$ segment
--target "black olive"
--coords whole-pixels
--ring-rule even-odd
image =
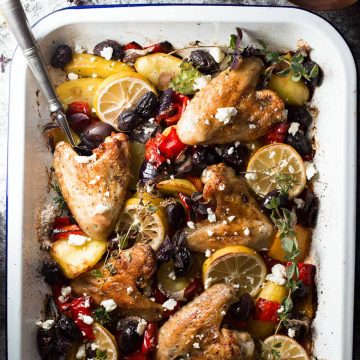
[[[195,67],[201,72],[205,74],[213,74],[219,71],[219,65],[208,51],[202,50],[196,50],[190,53],[190,61],[193,65]]]
[[[299,281],[297,289],[294,291],[293,291],[291,296],[294,303],[296,303],[304,299],[308,294],[308,289],[306,285],[301,281]]]
[[[121,319],[117,326],[116,338],[120,352],[124,354],[129,354],[133,352],[140,346],[141,342],[141,337],[136,330],[138,325],[138,321],[130,319]]]
[[[320,67],[318,66],[319,71],[316,77],[312,78],[309,80],[305,79],[305,84],[314,87],[318,86],[321,84],[322,76],[322,71]],[[315,62],[309,59],[305,61],[304,60],[303,66],[307,74],[310,74],[315,65],[317,65]]]
[[[104,49],[104,48],[109,47],[113,49],[112,55],[111,58],[113,60],[120,60],[124,57],[125,52],[123,48],[117,41],[111,40],[106,40],[104,41],[99,43],[94,47],[94,51],[93,51],[95,55],[102,56],[101,53]]]
[[[72,60],[73,54],[71,48],[67,45],[59,45],[55,51],[51,59],[51,63],[52,67],[57,68],[63,68]]]
[[[56,351],[57,355],[56,359],[65,359],[64,353],[65,355],[69,350],[73,344],[70,340],[64,337],[60,336],[56,336],[54,342],[55,340],[56,346]]]
[[[37,344],[40,355],[42,359],[52,358],[50,356],[54,355],[55,349],[54,337],[53,335],[54,333],[51,328],[50,330],[45,330],[41,328],[39,328],[37,332]]]
[[[230,306],[228,313],[229,315],[239,321],[245,321],[248,319],[254,308],[254,300],[247,292],[240,297],[239,301]]]
[[[193,263],[193,259],[190,251],[184,246],[185,247],[180,247],[178,251],[173,255],[174,269],[175,274],[177,277],[181,277],[185,275],[189,272],[191,268]]]
[[[145,160],[142,164],[140,171],[139,177],[141,182],[144,183],[151,181],[159,180],[167,177],[173,174],[173,170],[171,165],[166,163],[161,164],[163,165],[157,166]]]
[[[137,104],[135,110],[140,116],[146,119],[150,118],[155,111],[158,107],[159,106],[159,102],[157,97],[155,93],[151,91],[150,91],[146,93],[145,93],[140,99]]]
[[[299,154],[303,156],[308,155],[312,152],[312,145],[309,139],[303,134],[299,131],[294,135],[287,133],[286,137],[285,138],[285,143],[292,146]]]
[[[236,146],[232,144],[227,144],[225,145],[221,145],[216,147],[221,160],[223,162],[229,166],[233,167],[236,171],[240,171],[244,170],[244,167],[251,153],[249,149],[245,146],[240,145]]]
[[[111,133],[116,130],[109,124],[104,122],[96,122],[98,123],[91,124],[85,128],[83,133],[81,134],[81,138],[82,142],[87,148],[91,150],[98,147],[101,143],[103,143],[106,137],[111,135]]]
[[[158,123],[154,122],[150,123],[151,122],[143,122],[134,129],[130,134],[130,138],[136,141],[144,144],[152,137],[158,132],[160,132],[161,129]]]
[[[221,160],[220,159],[218,155],[214,150],[213,148],[207,147],[197,147],[194,151],[192,155],[192,158],[193,166],[201,171],[205,169],[207,166],[212,165],[217,163]]]
[[[175,231],[185,226],[186,222],[186,214],[184,208],[179,202],[169,204],[166,208],[166,214],[168,222],[168,223],[172,228]]]
[[[312,122],[312,117],[308,110],[305,107],[301,106],[289,106],[288,109],[288,121],[291,122],[296,122],[300,124],[300,128],[301,128],[305,131],[308,129]]]
[[[261,50],[252,46],[246,46],[241,52],[241,56],[244,57],[250,57],[257,56],[261,56]]]
[[[142,120],[138,113],[131,109],[129,109],[124,111],[119,115],[118,122],[118,128],[122,131],[131,131],[137,127],[140,123]]]
[[[318,213],[319,201],[315,194],[311,191],[309,189],[305,189],[299,197],[304,201],[304,206],[299,209],[296,209],[296,213],[299,224],[303,225],[304,227],[311,228],[315,227],[316,222]]]
[[[262,200],[262,202],[261,207],[264,212],[269,214],[271,213],[271,209],[268,209],[268,207],[274,199],[274,198],[278,198],[279,200],[279,207],[286,207],[288,202],[288,198],[285,194],[281,194],[280,196],[280,192],[278,190],[274,190],[265,195],[265,196]]]
[[[62,283],[65,279],[65,277],[60,267],[54,260],[50,259],[47,259],[43,261],[42,266],[40,271],[43,276],[45,277],[45,281],[50,284]]]
[[[63,314],[62,313],[60,317],[58,320],[56,325],[61,335],[72,341],[75,341],[81,338],[81,333],[79,329],[73,320]]]

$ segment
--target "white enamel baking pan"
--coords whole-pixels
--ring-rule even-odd
[[[315,162],[320,175],[315,187],[321,203],[317,229],[314,234],[312,257],[319,264],[317,278],[319,305],[314,325],[315,343],[314,354],[318,359],[337,360],[350,360],[352,356],[355,234],[356,96],[356,72],[353,58],[344,40],[334,28],[321,18],[308,12],[293,8],[218,6],[116,6],[110,7],[69,8],[51,14],[34,25],[34,31],[48,62],[52,51],[57,44],[65,43],[70,45],[81,44],[91,49],[99,41],[110,38],[125,43],[131,39],[143,44],[167,39],[177,47],[181,47],[196,39],[206,44],[227,43],[236,26],[240,26],[244,31],[244,43],[251,43],[261,38],[275,47],[286,49],[295,48],[298,40],[303,39],[313,48],[312,57],[321,67],[325,74],[322,86],[317,89],[313,103],[319,110],[316,139],[318,146]],[[36,95],[37,85],[20,52],[16,50],[11,70],[9,128],[8,179],[8,287],[8,358],[12,360],[30,360],[38,358],[36,347],[36,321],[42,309],[44,293],[48,290],[37,272],[41,257],[40,247],[36,238],[35,225],[41,199],[47,185],[46,168],[51,164],[51,157],[43,143],[40,128],[48,119],[48,110],[41,95]]]

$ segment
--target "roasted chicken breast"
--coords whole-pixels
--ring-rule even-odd
[[[213,211],[212,218],[203,220],[196,224],[195,230],[187,230],[187,245],[192,251],[204,252],[208,249],[218,249],[232,245],[245,245],[257,250],[269,249],[274,233],[274,227],[271,221],[261,210],[259,206],[248,190],[245,178],[236,176],[234,170],[224,164],[220,163],[209,167],[203,172],[202,181],[204,183],[203,196],[205,200],[209,201],[209,205]]]
[[[213,79],[195,95],[186,108],[177,125],[177,132],[182,142],[189,145],[206,144],[221,144],[236,141],[251,142],[266,134],[270,127],[284,119],[284,103],[275,92],[268,90],[255,91],[256,85],[264,68],[262,61],[258,58],[253,57],[243,59],[237,70],[225,70]],[[235,108],[237,113],[227,120],[219,120],[216,114],[218,110],[224,108]]]
[[[145,288],[156,271],[156,261],[154,252],[149,245],[140,243],[127,250],[120,251],[118,258],[108,260],[105,267],[102,261],[93,269],[100,271],[102,277],[96,277],[90,271],[84,274],[72,281],[71,285],[74,294],[79,295],[85,293],[91,297],[98,306],[103,300],[112,299],[116,302],[120,310],[123,314],[137,316],[150,321],[157,321],[162,318],[163,310],[162,306],[152,301],[142,294],[140,290]]]
[[[53,167],[63,196],[72,214],[82,230],[90,237],[97,240],[105,240],[113,230],[119,215],[130,179],[130,145],[126,134],[119,133],[108,137],[97,149],[93,150],[93,155],[89,157],[79,156],[72,148],[70,144],[63,142],[57,144],[54,155]]]
[[[156,354],[156,360],[172,360],[181,358],[195,360],[240,360],[251,359],[254,351],[254,343],[250,336],[220,327],[224,315],[230,305],[236,301],[235,292],[231,285],[225,284],[216,284],[211,287],[185,306],[172,316],[160,329],[158,340],[158,348]]]

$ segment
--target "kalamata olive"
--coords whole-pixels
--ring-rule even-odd
[[[229,166],[233,167],[235,170],[240,171],[244,170],[244,167],[250,155],[250,150],[245,146],[240,145],[236,146],[232,144],[227,144],[225,145],[217,146],[216,149],[217,150],[221,160],[223,162]]]
[[[59,45],[55,51],[51,59],[51,63],[52,67],[57,68],[63,68],[72,60],[73,54],[71,48],[67,45]]]
[[[156,132],[160,132],[161,128],[158,123],[154,122],[143,122],[134,129],[130,134],[130,138],[137,142],[144,144],[152,137],[154,136]]]
[[[305,131],[308,129],[312,122],[312,117],[308,110],[303,106],[289,106],[288,109],[288,121],[291,122],[296,122],[300,124],[300,128],[301,128]]]
[[[43,261],[42,266],[40,270],[41,273],[44,277],[46,282],[50,284],[62,283],[65,279],[65,277],[60,267],[54,260],[50,259],[47,259]]]
[[[311,191],[309,189],[305,189],[299,197],[304,201],[304,205],[300,208],[296,208],[296,213],[298,222],[305,227],[309,228],[313,228],[316,223],[318,213],[319,201],[315,194]]]
[[[318,65],[318,73],[316,77],[311,78],[311,80],[306,80],[305,78],[305,84],[309,85],[313,87],[319,86],[321,82],[322,78],[322,71],[320,67]],[[303,66],[307,74],[310,74],[315,65],[317,65],[315,62],[309,59],[305,61],[304,60]]]
[[[177,252],[174,255],[173,253],[174,271],[176,276],[179,277],[185,276],[190,270],[192,266],[193,262],[193,259],[190,251],[184,246],[185,247],[180,247]]]
[[[129,354],[133,352],[140,346],[141,342],[141,338],[137,331],[138,321],[130,319],[121,319],[117,326],[116,338],[120,352],[120,353],[125,354]]]
[[[308,294],[308,289],[306,285],[301,281],[299,281],[298,284],[298,286],[296,290],[292,292],[292,296],[291,296],[294,303],[296,303],[304,299]]]
[[[304,156],[310,154],[312,151],[312,145],[309,139],[303,134],[299,131],[293,135],[288,133],[285,138],[285,143],[292,146],[300,155]]]
[[[139,178],[142,183],[145,183],[149,181],[153,181],[168,177],[168,176],[173,174],[173,170],[171,165],[165,163],[159,166],[156,166],[145,160],[142,165],[140,171]]]
[[[68,117],[69,124],[72,129],[79,134],[83,132],[89,125],[100,122],[98,121],[100,120],[93,118],[89,118],[86,114],[80,113],[75,113],[77,114],[73,114]]]
[[[159,106],[159,102],[157,97],[155,93],[151,91],[150,91],[146,93],[145,93],[140,99],[137,104],[135,110],[140,116],[146,119],[150,118],[155,111],[158,107]]]
[[[56,325],[58,330],[61,335],[72,341],[75,341],[81,338],[81,333],[79,329],[73,320],[63,314],[61,314],[58,320]]]
[[[121,60],[123,57],[125,53],[122,46],[116,41],[107,39],[109,40],[104,41],[97,44],[94,48],[94,54],[100,56],[105,57],[103,51],[106,48],[111,48],[112,50],[111,60]]]
[[[288,198],[285,194],[281,194],[280,196],[280,192],[278,190],[274,190],[265,195],[265,196],[262,200],[261,209],[266,213],[271,213],[271,209],[268,208],[273,200],[275,199],[273,198],[277,198],[279,199],[279,203],[278,207],[286,207],[286,206],[288,202]]]
[[[247,292],[240,297],[239,301],[230,306],[228,313],[229,315],[239,321],[246,321],[252,312],[252,311],[254,307],[254,300]]]
[[[176,231],[177,230],[185,226],[186,220],[186,214],[183,206],[178,202],[176,202],[169,204],[166,208],[166,214],[168,223],[172,229]]]
[[[109,124],[104,122],[99,122],[90,125],[86,127],[81,135],[81,140],[84,145],[89,149],[91,150],[98,147],[101,143],[103,143],[106,137],[111,135],[111,133],[116,130]]]
[[[220,160],[218,154],[212,148],[208,147],[197,147],[194,151],[192,156],[193,166],[196,167],[200,168],[200,172],[201,171],[207,167],[207,166],[218,163]]]
[[[219,65],[208,51],[202,50],[196,50],[190,53],[190,60],[194,67],[195,67],[201,72],[205,74],[213,74],[219,71]]]
[[[51,360],[51,355],[53,355],[55,350],[54,347],[55,345],[53,336],[53,332],[50,328],[50,331],[39,328],[37,332],[37,344],[39,353],[42,359],[45,359],[50,358]]]
[[[142,120],[139,114],[135,111],[131,109],[129,109],[124,111],[119,115],[118,122],[118,128],[123,131],[130,131],[134,129],[139,125]]]

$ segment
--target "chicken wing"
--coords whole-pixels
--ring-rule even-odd
[[[258,58],[244,58],[242,63],[237,70],[225,70],[212,80],[201,90],[195,95],[186,108],[177,125],[177,132],[182,142],[189,145],[206,144],[219,144],[237,141],[250,142],[266,134],[271,126],[283,120],[284,116],[284,103],[275,92],[268,90],[255,91],[255,87],[264,68],[262,61]],[[215,116],[219,108],[232,108],[236,108],[236,114],[228,121],[221,121]]]
[[[248,190],[245,179],[241,177],[237,177],[233,169],[221,163],[217,165],[213,165],[209,167],[203,172],[202,179],[204,184],[203,195],[204,199],[210,201],[211,208],[215,208],[212,220],[206,219],[199,222],[194,230],[187,230],[187,244],[190,249],[194,251],[204,252],[208,249],[218,249],[232,245],[245,245],[257,250],[269,249],[274,233],[274,227],[272,223],[264,213],[262,213],[259,206]]]
[[[156,260],[155,255],[152,249],[149,245],[140,243],[127,250],[121,251],[118,258],[109,260],[104,268],[104,262],[99,263],[93,270],[100,270],[102,277],[95,277],[90,271],[73,280],[71,284],[74,294],[79,295],[85,293],[91,296],[95,303],[99,306],[102,300],[112,299],[116,302],[121,312],[126,315],[138,316],[150,321],[159,321],[162,317],[163,311],[162,306],[152,301],[143,295],[139,290],[145,288],[156,270]]]
[[[130,145],[127,136],[123,134],[116,134],[106,138],[105,142],[93,151],[93,155],[89,157],[79,156],[68,143],[62,142],[57,144],[54,155],[53,167],[63,196],[73,216],[83,231],[92,238],[98,240],[105,240],[113,230],[124,200],[128,184],[130,180]]]
[[[171,360],[181,358],[195,360],[240,360],[251,359],[254,351],[254,343],[250,336],[245,336],[238,332],[226,329],[220,327],[224,314],[230,305],[236,301],[235,292],[231,285],[225,284],[215,284],[181,309],[170,318],[160,329],[158,340],[158,348],[156,354],[156,360]]]

